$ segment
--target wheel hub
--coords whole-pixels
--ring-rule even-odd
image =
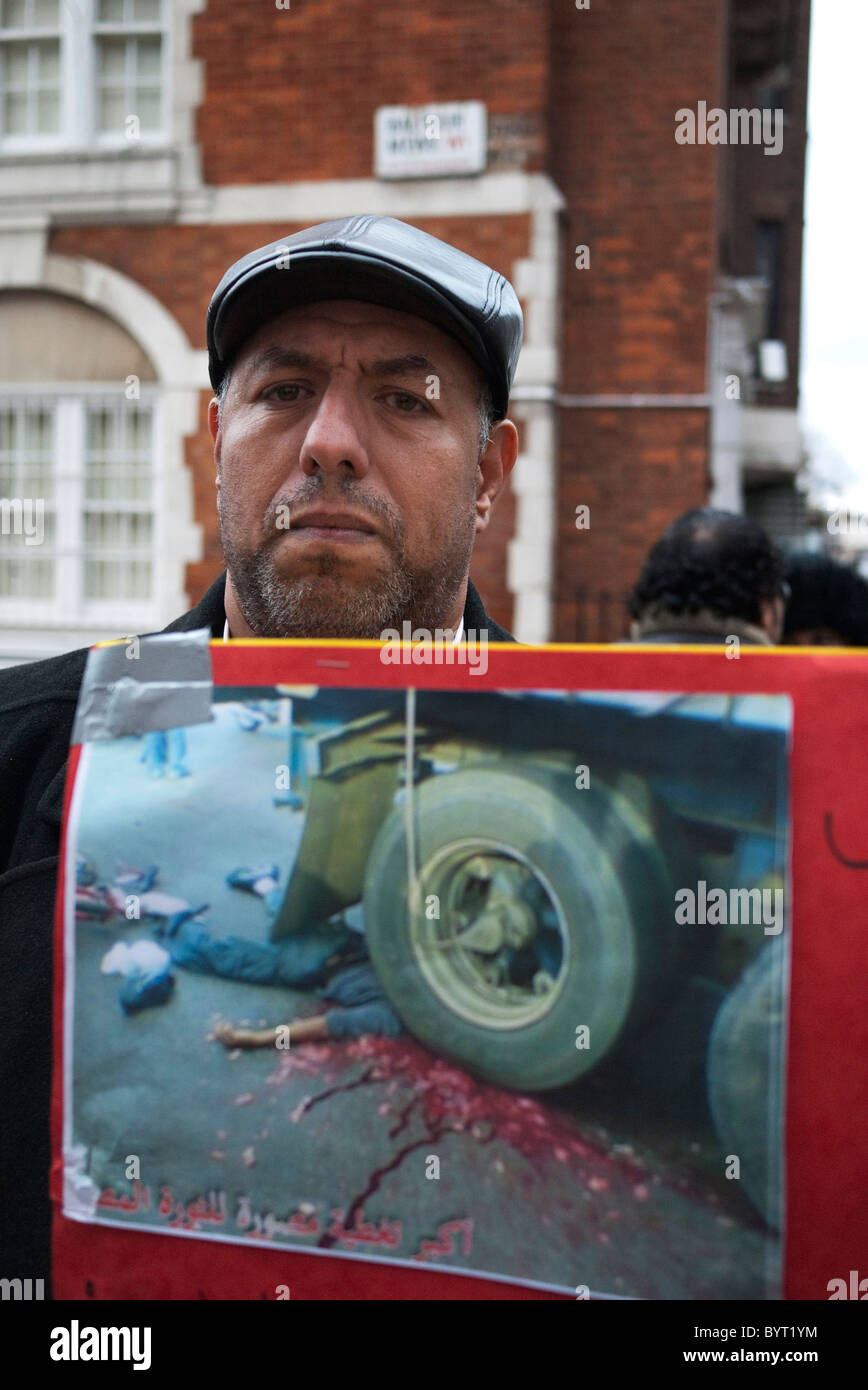
[[[501,1030],[526,1026],[548,1013],[561,991],[566,974],[568,941],[562,908],[540,870],[517,851],[507,846],[477,842],[451,845],[432,858],[422,871],[422,902],[437,902],[438,913],[420,912],[411,924],[411,937],[417,959],[432,988],[454,1012],[478,1024]]]

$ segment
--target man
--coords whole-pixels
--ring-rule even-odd
[[[791,592],[787,608],[782,641],[783,645],[868,647],[868,581],[852,567],[837,562],[827,555],[806,552],[790,555],[787,566],[787,579]]]
[[[375,638],[409,620],[416,629],[486,632],[489,641],[514,640],[488,617],[468,575],[474,539],[488,524],[494,502],[517,457],[517,431],[505,413],[521,343],[523,317],[513,289],[502,276],[451,246],[393,219],[364,215],[318,225],[252,252],[226,271],[206,316],[210,379],[216,394],[210,406],[220,528],[227,568],[195,608],[169,625],[166,632],[209,628],[214,637]],[[48,1161],[53,913],[67,748],[87,652],[81,651],[0,673],[0,1086],[0,1240],[6,1277],[45,1277],[49,1259]]]
[[[710,508],[690,510],[671,524],[650,551],[629,600],[633,642],[722,644],[734,636],[751,645],[776,645],[781,639],[786,593],[783,558],[761,527],[744,516]]]

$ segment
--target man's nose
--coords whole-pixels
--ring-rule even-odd
[[[363,426],[350,382],[331,383],[326,390],[310,423],[300,454],[300,461],[305,473],[350,471],[358,477],[364,476],[369,468],[369,457],[362,437]]]

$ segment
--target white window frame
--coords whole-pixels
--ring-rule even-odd
[[[87,92],[92,107],[90,115],[91,147],[106,149],[127,148],[131,142],[124,131],[104,132],[98,129],[98,96],[100,74],[97,60],[98,39],[102,37],[134,38],[159,36],[161,40],[161,69],[159,79],[161,98],[160,125],[157,131],[140,131],[134,144],[164,145],[169,142],[171,109],[169,85],[172,57],[170,49],[172,38],[168,0],[160,0],[161,13],[159,22],[98,22],[99,0],[78,0],[78,4],[86,2],[91,8],[90,41],[91,80],[87,83]],[[128,46],[126,81],[131,81],[129,50]],[[132,0],[125,0],[125,7],[132,8]]]
[[[67,73],[64,61],[66,45],[65,35],[70,28],[69,15],[63,0],[59,0],[58,26],[45,26],[29,25],[10,28],[2,28],[2,5],[0,5],[0,48],[7,49],[7,41],[34,43],[57,39],[59,43],[59,131],[40,134],[6,135],[4,131],[3,114],[4,102],[0,99],[0,153],[18,153],[52,151],[65,143],[65,126],[68,89]],[[33,100],[33,88],[28,84],[27,93]],[[0,98],[3,94],[3,89],[0,85]]]
[[[146,631],[159,624],[159,558],[164,548],[164,481],[160,473],[161,404],[158,389],[142,383],[135,407],[149,406],[152,411],[152,487],[149,501],[140,505],[152,515],[151,559],[151,594],[148,600],[87,600],[84,596],[84,565],[88,555],[84,543],[86,418],[88,405],[110,396],[125,402],[124,392],[115,382],[0,385],[0,408],[10,404],[51,401],[55,404],[54,431],[55,590],[53,600],[0,596],[0,624],[7,627],[54,627],[67,630],[88,628],[121,631]]]
[[[173,37],[171,0],[161,0],[160,22],[99,23],[99,0],[60,0],[60,131],[56,134],[5,136],[0,125],[0,156],[50,153],[62,150],[105,152],[146,147],[165,148],[171,144]],[[123,129],[116,132],[101,132],[98,128],[98,39],[102,37],[161,37],[161,70],[159,80],[161,92],[160,128],[156,131],[142,131],[132,140]],[[0,44],[5,39],[43,39],[56,37],[57,29],[22,28],[18,29],[0,29]]]

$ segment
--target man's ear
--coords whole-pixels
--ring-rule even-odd
[[[216,447],[220,428],[219,413],[219,404],[217,398],[213,397],[210,401],[208,407],[208,421],[209,431]]]
[[[510,419],[503,419],[493,426],[487,443],[477,465],[478,472],[475,528],[477,535],[487,528],[495,500],[516,462],[519,444],[517,427]]]
[[[761,625],[768,635],[774,645],[779,645],[783,630],[785,611],[784,598],[776,597],[772,599],[763,599],[760,603]]]
[[[212,398],[208,407],[208,425],[214,446],[213,454],[216,472],[216,487],[220,488],[220,478],[222,443],[222,437],[220,429],[219,412],[219,406],[216,398]]]

